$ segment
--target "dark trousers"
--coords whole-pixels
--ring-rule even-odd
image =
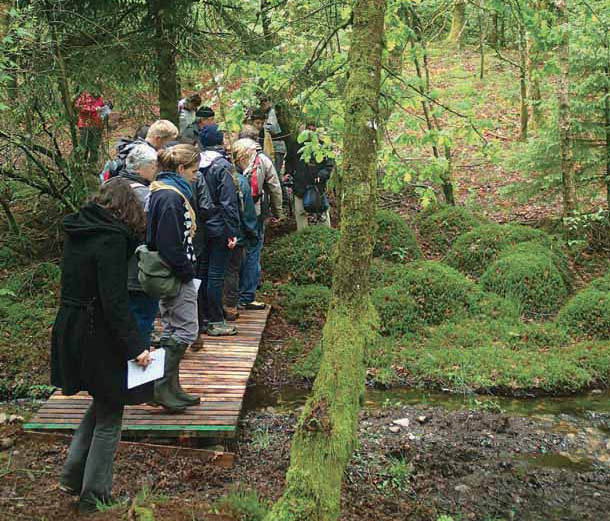
[[[103,401],[99,399],[94,399],[86,412],[80,425],[74,434],[60,478],[62,484],[80,493],[81,504],[95,506],[98,501],[108,502],[111,496],[113,463],[121,434],[121,428],[124,406]]]
[[[142,292],[134,291],[129,291],[129,310],[135,318],[141,333],[146,342],[147,348],[151,345],[151,334],[153,330],[155,319],[159,311],[159,300],[151,297]]]
[[[226,238],[208,237],[206,240],[206,247],[200,262],[198,272],[202,282],[200,287],[198,296],[199,322],[200,332],[204,327],[206,322],[211,323],[224,322],[224,316],[222,307],[223,299],[223,291],[225,275],[229,261],[230,251],[228,247]]]
[[[240,276],[241,267],[244,256],[244,247],[240,246],[236,246],[230,253],[229,261],[225,277],[224,286],[224,304],[228,307],[235,308],[238,303]]]

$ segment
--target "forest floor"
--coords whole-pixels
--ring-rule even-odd
[[[525,417],[480,410],[449,411],[437,407],[388,405],[361,413],[359,445],[346,472],[342,496],[342,521],[391,520],[436,521],[449,514],[454,521],[512,521],[597,521],[606,518],[610,493],[610,463],[603,429],[610,428],[610,415],[597,415],[600,428],[586,427],[560,417]],[[120,450],[116,460],[114,491],[117,504],[89,518],[95,521],[161,519],[165,520],[258,521],[270,503],[280,495],[289,461],[290,443],[296,419],[295,413],[285,414],[269,409],[249,413],[243,420],[240,437],[228,447],[235,451],[235,466],[229,470],[202,464],[188,455],[164,456],[141,446],[129,445]],[[0,426],[0,438],[10,437],[16,442],[11,452],[0,452],[0,521],[77,519],[72,499],[58,490],[56,479],[66,455],[68,439],[26,437],[17,424]],[[144,517],[143,510],[149,510],[155,517]],[[135,516],[135,504],[143,517]]]

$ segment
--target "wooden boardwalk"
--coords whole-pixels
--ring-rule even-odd
[[[122,426],[124,437],[232,437],[236,435],[238,421],[250,373],[255,362],[268,315],[269,309],[259,311],[243,311],[236,324],[239,332],[238,336],[214,338],[206,336],[201,350],[195,352],[189,349],[180,366],[180,380],[186,391],[201,396],[201,405],[185,409],[185,413],[172,415],[163,413],[161,408],[144,405],[126,407]],[[91,399],[86,393],[68,397],[56,391],[29,422],[23,426],[27,430],[62,431],[76,429]]]

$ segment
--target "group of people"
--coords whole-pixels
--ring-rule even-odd
[[[119,140],[116,158],[107,162],[100,174],[100,191],[78,212],[64,219],[65,238],[62,272],[61,301],[52,336],[52,383],[69,396],[85,390],[94,398],[73,438],[59,482],[62,490],[78,495],[81,510],[93,510],[99,501],[109,501],[112,482],[112,464],[120,436],[124,405],[146,403],[162,407],[167,413],[178,413],[200,402],[200,397],[187,393],[180,384],[179,365],[189,346],[196,350],[200,335],[221,336],[238,334],[234,322],[242,309],[264,309],[265,304],[255,299],[261,273],[260,259],[267,219],[283,219],[281,172],[284,152],[280,146],[272,159],[266,152],[259,138],[267,123],[262,118],[265,109],[255,112],[233,141],[218,128],[212,108],[196,106],[200,99],[192,97],[184,100],[179,111],[181,131],[167,119],[139,128],[133,138]],[[155,354],[151,347],[154,322],[158,315],[163,326],[157,347],[165,350],[164,376],[157,381],[127,389],[127,360],[132,360],[145,369]],[[160,295],[150,290],[146,259],[158,259],[172,290]],[[321,174],[322,164],[313,170],[305,163],[301,170],[312,177],[312,182],[326,181],[331,171]],[[295,183],[295,197],[305,182]]]

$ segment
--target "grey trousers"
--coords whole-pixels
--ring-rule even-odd
[[[159,304],[160,316],[163,328],[162,339],[173,337],[180,343],[184,343],[189,345],[195,342],[199,334],[197,303],[197,292],[194,282],[182,283],[178,296],[171,298],[165,298],[161,299]]]
[[[297,227],[297,231],[301,230],[308,226],[308,215],[304,209],[303,198],[294,195],[294,206],[295,218]],[[328,210],[322,214],[323,223],[330,228],[331,227],[330,214]]]
[[[79,493],[81,504],[95,506],[97,502],[108,502],[111,496],[113,463],[121,434],[121,428],[124,406],[94,399],[86,412],[80,425],[74,434],[60,478],[61,484]]]

